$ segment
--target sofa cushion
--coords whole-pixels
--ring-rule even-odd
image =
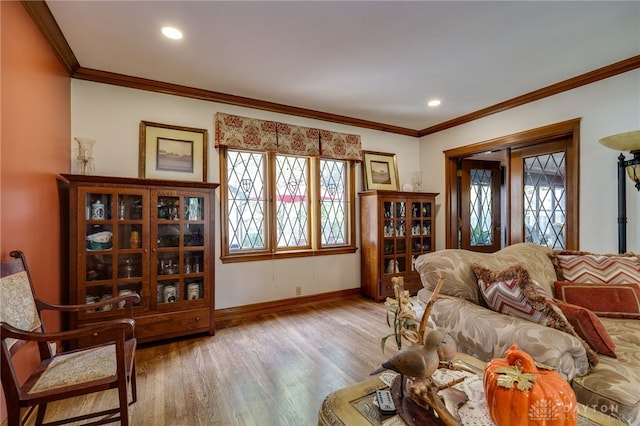
[[[600,320],[593,312],[583,307],[559,300],[553,301],[561,310],[578,335],[593,349],[599,353],[613,357],[616,357],[615,350],[615,344]]]
[[[592,311],[597,315],[602,317],[640,319],[640,284],[633,283],[603,284],[580,283],[564,281],[557,281],[555,284],[555,294],[557,298],[566,302],[581,306]]]
[[[586,374],[590,367],[583,344],[580,340],[569,334],[516,317],[500,314],[472,302],[455,297],[439,296],[431,311],[431,319],[436,327],[443,328],[453,336],[457,343],[459,352],[468,354],[487,362],[496,357],[503,357],[506,350],[514,343],[521,349],[527,352],[538,362],[552,367],[569,381],[575,376]],[[428,289],[421,289],[417,296],[419,302],[425,306],[432,294]],[[547,343],[554,342],[553,346]]]
[[[636,282],[640,283],[640,259],[634,255],[607,255],[593,254],[586,252],[562,251],[554,251],[549,256],[555,268],[558,281],[571,281],[587,283],[623,283]]]
[[[515,265],[501,271],[492,271],[477,264],[471,264],[472,268],[477,277],[480,291],[488,305],[494,311],[515,316],[560,330],[576,337],[583,343],[590,365],[597,365],[598,357],[594,350],[578,335],[562,312],[553,302],[550,296],[530,279],[528,271],[520,265]]]
[[[441,274],[445,273],[445,281],[440,293],[444,295],[459,297],[473,302],[477,304],[482,303],[479,294],[475,275],[470,266],[474,262],[491,269],[498,269],[523,263],[528,270],[531,278],[544,288],[549,294],[553,294],[553,283],[556,279],[556,274],[549,256],[552,250],[544,246],[528,243],[519,243],[507,247],[495,253],[482,253],[456,249],[447,249],[421,255],[417,259],[415,264],[416,270],[420,275],[424,287],[429,290],[433,290],[440,278]]]

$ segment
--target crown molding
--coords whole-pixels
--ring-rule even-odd
[[[266,101],[185,86],[104,71],[80,67],[72,74],[72,78],[126,87],[201,100],[251,108],[256,109],[336,123],[410,136],[418,138],[418,131],[411,129],[319,111]]]
[[[454,127],[497,113],[545,98],[601,80],[629,71],[640,68],[640,55],[627,59],[595,70],[545,87],[508,100],[476,111],[418,131],[420,137],[438,132]]]
[[[595,70],[525,94],[421,130],[417,130],[335,114],[244,97],[169,83],[81,67],[79,63],[45,2],[41,0],[22,0],[21,2],[41,32],[48,41],[61,62],[72,78],[184,97],[245,107],[347,125],[414,137],[421,137],[438,132],[557,94],[629,71],[640,68],[640,55]]]
[[[56,55],[70,76],[71,74],[80,67],[79,63],[73,52],[67,42],[45,1],[40,0],[36,1],[29,1],[23,0],[21,3],[30,16],[42,34],[52,47]]]

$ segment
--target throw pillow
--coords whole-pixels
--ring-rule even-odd
[[[578,335],[595,351],[615,358],[615,345],[601,321],[595,314],[586,308],[559,300],[554,300],[554,302],[561,310]]]
[[[562,281],[557,281],[554,285],[556,298],[588,309],[597,315],[603,317],[640,319],[640,284],[633,283],[603,284],[581,283]]]
[[[493,271],[477,264],[472,264],[471,267],[476,277],[480,292],[485,301],[490,309],[504,314],[516,316],[539,324],[546,325],[548,318],[540,311],[533,307],[531,302],[525,293],[532,295],[536,288],[529,278],[528,273],[522,266],[516,265],[500,271]]]
[[[595,352],[575,331],[560,309],[553,304],[551,297],[547,294],[530,279],[527,270],[520,265],[515,265],[501,271],[492,271],[478,264],[472,264],[471,268],[476,276],[480,292],[489,307],[494,311],[519,317],[566,332],[579,339],[584,347],[591,366],[597,365],[599,361]]]
[[[556,251],[549,255],[555,268],[558,281],[570,281],[588,283],[623,283],[636,282],[640,283],[640,259],[634,255],[601,255],[584,252],[560,251]]]

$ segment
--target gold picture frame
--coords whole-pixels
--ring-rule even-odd
[[[141,178],[207,182],[207,158],[208,133],[207,129],[201,129],[141,121],[140,126],[139,159],[139,177]]]
[[[363,151],[363,174],[364,190],[399,190],[399,184],[397,162],[395,154],[391,153],[368,151]]]

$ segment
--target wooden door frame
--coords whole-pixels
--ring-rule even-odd
[[[488,151],[507,150],[509,160],[511,150],[553,141],[559,139],[570,139],[571,143],[567,150],[567,173],[577,177],[573,182],[568,182],[571,186],[571,193],[575,194],[573,201],[574,208],[566,217],[567,223],[575,224],[573,231],[567,238],[567,249],[579,249],[579,171],[580,117],[565,121],[473,144],[444,151],[445,158],[445,248],[457,248],[458,218],[459,214],[456,201],[458,195],[457,184],[457,171],[459,159]],[[505,182],[508,201],[511,191],[509,175],[511,175],[511,161],[507,161]],[[511,227],[507,225],[505,244],[511,245]],[[505,206],[507,219],[511,217],[510,203],[507,202]]]

